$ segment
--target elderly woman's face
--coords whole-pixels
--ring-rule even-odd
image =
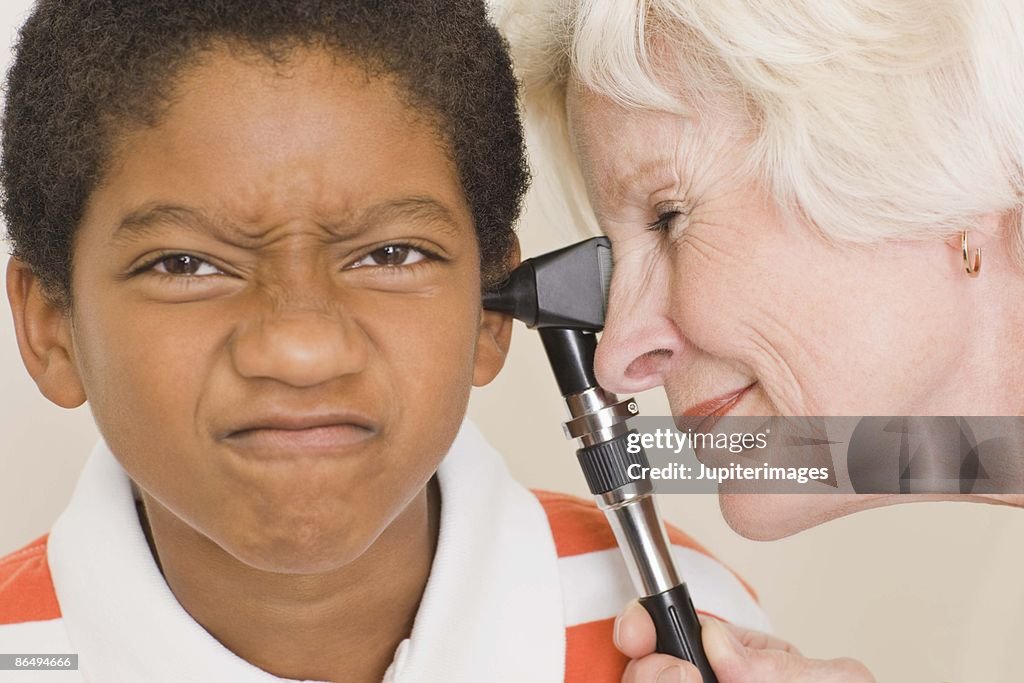
[[[940,240],[887,244],[869,248],[830,245],[807,223],[785,221],[763,186],[739,175],[742,136],[713,121],[701,124],[676,115],[625,109],[597,94],[570,82],[569,111],[573,140],[600,225],[612,241],[615,266],[607,324],[597,355],[597,378],[610,390],[628,394],[664,384],[674,415],[894,415],[966,413],[969,398],[958,392],[964,368],[963,335],[951,334],[964,307],[955,265],[958,253]],[[737,503],[730,521],[755,536],[778,536],[831,516],[830,509],[847,509],[840,496],[814,496],[817,502],[790,495]]]

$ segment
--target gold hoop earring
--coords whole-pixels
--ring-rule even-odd
[[[970,251],[968,245],[968,231],[962,231],[962,251],[965,271],[970,277],[975,278],[979,276],[981,265],[981,247],[975,250],[973,261],[970,257]]]

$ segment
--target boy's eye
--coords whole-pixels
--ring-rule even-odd
[[[193,255],[183,253],[164,256],[151,265],[157,272],[177,276],[195,276],[220,273],[220,271],[211,264]],[[203,273],[198,272],[204,267],[214,272]]]
[[[221,270],[206,260],[188,253],[164,254],[136,270],[136,272],[151,270],[161,275],[182,278],[196,278],[223,274]],[[376,249],[349,266],[351,268],[374,266],[387,268],[409,266],[431,259],[432,255],[424,249],[405,244],[390,244]]]
[[[411,265],[426,260],[427,256],[423,250],[408,245],[398,244],[390,244],[375,250],[350,266],[352,268],[356,268],[368,266],[378,266],[391,267]]]

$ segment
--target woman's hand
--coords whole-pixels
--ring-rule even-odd
[[[820,660],[804,658],[794,646],[770,635],[734,626],[702,616],[702,640],[705,652],[720,683],[847,683],[876,683],[873,675],[858,661],[848,658]],[[695,683],[702,681],[699,672],[692,664],[667,655],[654,653],[656,634],[653,622],[643,607],[634,601],[618,618],[615,625],[615,644],[618,649],[632,659],[623,676],[622,683]]]

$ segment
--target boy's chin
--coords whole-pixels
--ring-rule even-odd
[[[283,537],[252,537],[238,543],[220,543],[222,548],[240,562],[259,571],[283,574],[310,575],[335,571],[356,561],[369,549],[376,537],[357,538],[350,534],[333,534],[328,532],[308,535],[301,533]]]
[[[880,496],[849,494],[759,494],[719,493],[719,501],[723,516],[731,528],[740,535],[752,540],[769,541],[784,538],[829,521],[862,510],[878,506]]]

